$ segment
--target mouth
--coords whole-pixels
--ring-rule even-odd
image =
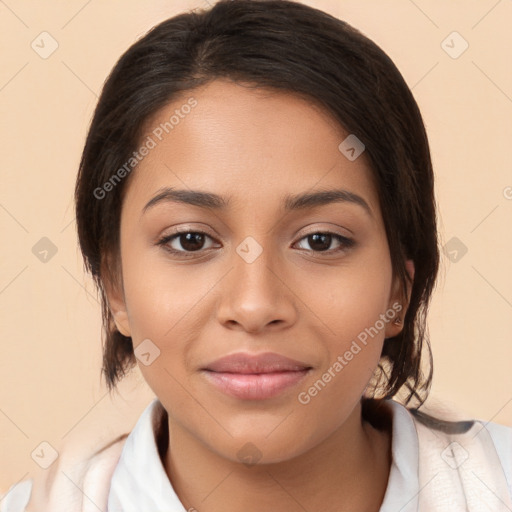
[[[238,353],[224,357],[213,362],[200,370],[208,382],[221,392],[236,398],[244,400],[262,400],[274,397],[296,385],[306,377],[312,369],[311,365],[273,353],[266,353],[254,355],[243,353]]]

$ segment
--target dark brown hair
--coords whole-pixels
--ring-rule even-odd
[[[211,8],[183,13],[160,23],[134,44],[120,57],[105,83],[90,126],[81,159],[75,190],[77,230],[86,270],[91,273],[101,294],[104,334],[103,374],[111,391],[117,382],[135,363],[132,340],[117,331],[105,294],[104,281],[119,282],[119,237],[121,205],[131,174],[104,193],[103,185],[128,161],[140,143],[144,124],[165,105],[217,77],[298,95],[320,106],[332,115],[346,132],[354,134],[363,142],[378,193],[387,236],[394,275],[399,277],[403,290],[407,290],[409,278],[405,268],[405,259],[414,260],[415,272],[402,331],[396,336],[385,340],[374,389],[380,392],[379,398],[390,398],[403,391],[406,405],[414,397],[421,405],[428,394],[432,377],[432,357],[426,329],[426,315],[439,264],[433,173],[427,136],[417,103],[399,71],[382,49],[349,24],[312,7],[286,0],[220,0]],[[422,367],[422,346],[427,349],[429,371],[426,377]]]

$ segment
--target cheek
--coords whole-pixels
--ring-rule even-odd
[[[376,338],[383,338],[384,331],[382,323],[379,319],[381,314],[385,312],[389,306],[392,273],[391,264],[384,247],[381,249],[361,252],[358,258],[353,258],[345,264],[326,270],[316,269],[317,276],[313,273],[308,273],[297,286],[301,286],[301,296],[305,298],[304,303],[316,315],[325,329],[326,336],[332,356],[344,351],[351,340],[356,339],[360,333],[364,333],[366,329],[376,326],[381,333]]]
[[[297,400],[306,421],[310,418],[322,418],[322,424],[315,427],[315,435],[319,440],[345,421],[364,393],[379,362],[385,335],[385,314],[387,310],[388,292],[388,280],[384,278],[375,279],[367,274],[365,280],[358,274],[333,283],[337,290],[329,293],[329,300],[323,300],[319,295],[316,302],[312,302],[320,313],[323,324],[319,329],[323,334],[317,333],[323,341],[325,351],[322,365],[301,388]]]
[[[135,353],[146,352],[146,346],[158,355],[151,364],[146,366],[143,359],[137,358],[140,369],[151,388],[159,395],[158,389],[165,387],[167,393],[172,392],[172,377],[183,383],[188,376],[192,359],[190,354],[202,332],[202,327],[208,322],[209,314],[206,304],[209,290],[213,288],[219,279],[204,267],[196,266],[192,272],[190,266],[171,266],[164,256],[155,257],[155,252],[146,249],[146,253],[134,250],[123,255],[123,273],[126,301]],[[182,399],[176,395],[177,402]]]
[[[199,283],[195,281],[193,285],[184,272],[170,271],[169,266],[149,258],[144,258],[141,253],[139,257],[125,258],[126,268],[124,276],[125,292],[134,348],[139,368],[146,382],[156,395],[165,401],[168,411],[190,407],[190,399],[182,386],[187,382],[190,360],[189,352],[194,345],[194,338],[198,332],[198,323],[202,323],[201,308],[197,306],[208,290],[208,283]],[[144,357],[137,356],[148,352],[155,355],[149,364],[145,364]]]
[[[341,419],[347,411],[345,407],[349,408],[358,401],[379,362],[385,335],[385,328],[390,319],[385,315],[389,308],[392,269],[390,260],[386,252],[386,245],[361,253],[361,258],[348,265],[334,269],[327,279],[318,280],[320,286],[308,286],[303,292],[308,298],[308,303],[320,320],[317,334],[324,342],[325,355],[322,366],[302,389],[306,395],[301,403],[308,402],[313,410],[332,416],[331,420]],[[341,408],[329,409],[332,403],[345,404]],[[393,318],[395,312],[390,310],[389,317]]]
[[[156,339],[164,340],[173,336],[174,331],[182,329],[183,320],[190,321],[190,312],[197,316],[198,310],[197,305],[206,292],[209,283],[199,280],[202,271],[197,268],[192,275],[188,267],[173,266],[165,259],[165,255],[159,255],[160,248],[145,249],[137,250],[134,245],[131,250],[126,252],[123,256],[123,278],[125,290],[126,304],[135,344],[143,338],[152,336]]]

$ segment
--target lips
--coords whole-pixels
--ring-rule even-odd
[[[282,371],[299,371],[311,367],[305,363],[300,362],[275,353],[265,353],[254,355],[243,353],[236,353],[219,359],[206,366],[205,369],[216,372],[250,374],[279,372]]]
[[[266,353],[253,355],[245,353],[237,353],[219,359],[202,368],[202,373],[208,382],[224,393],[240,399],[249,400],[262,400],[276,396],[287,389],[298,384],[310,371],[312,367],[306,363],[288,358],[275,353]]]

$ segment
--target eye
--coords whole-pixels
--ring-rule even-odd
[[[183,230],[164,237],[157,242],[157,245],[163,246],[168,251],[174,254],[177,254],[181,256],[191,252],[196,252],[200,251],[206,247],[204,247],[206,239],[213,240],[207,233],[200,231]],[[181,249],[177,248],[181,245]]]
[[[319,252],[334,253],[343,251],[355,246],[355,241],[351,239],[333,232],[316,232],[307,235],[301,239],[301,241],[306,240],[314,252]],[[333,249],[329,249],[333,241],[337,242],[339,246]]]
[[[162,238],[156,243],[167,251],[175,255],[182,257],[192,256],[196,252],[200,252],[206,249],[212,248],[212,244],[205,247],[207,240],[214,240],[207,233],[200,231],[182,230]],[[314,232],[303,237],[299,242],[305,241],[310,245],[311,249],[304,249],[315,252],[319,252],[331,254],[347,250],[355,245],[355,241],[351,239],[333,232]],[[333,242],[337,243],[338,247],[334,248],[330,248]]]

